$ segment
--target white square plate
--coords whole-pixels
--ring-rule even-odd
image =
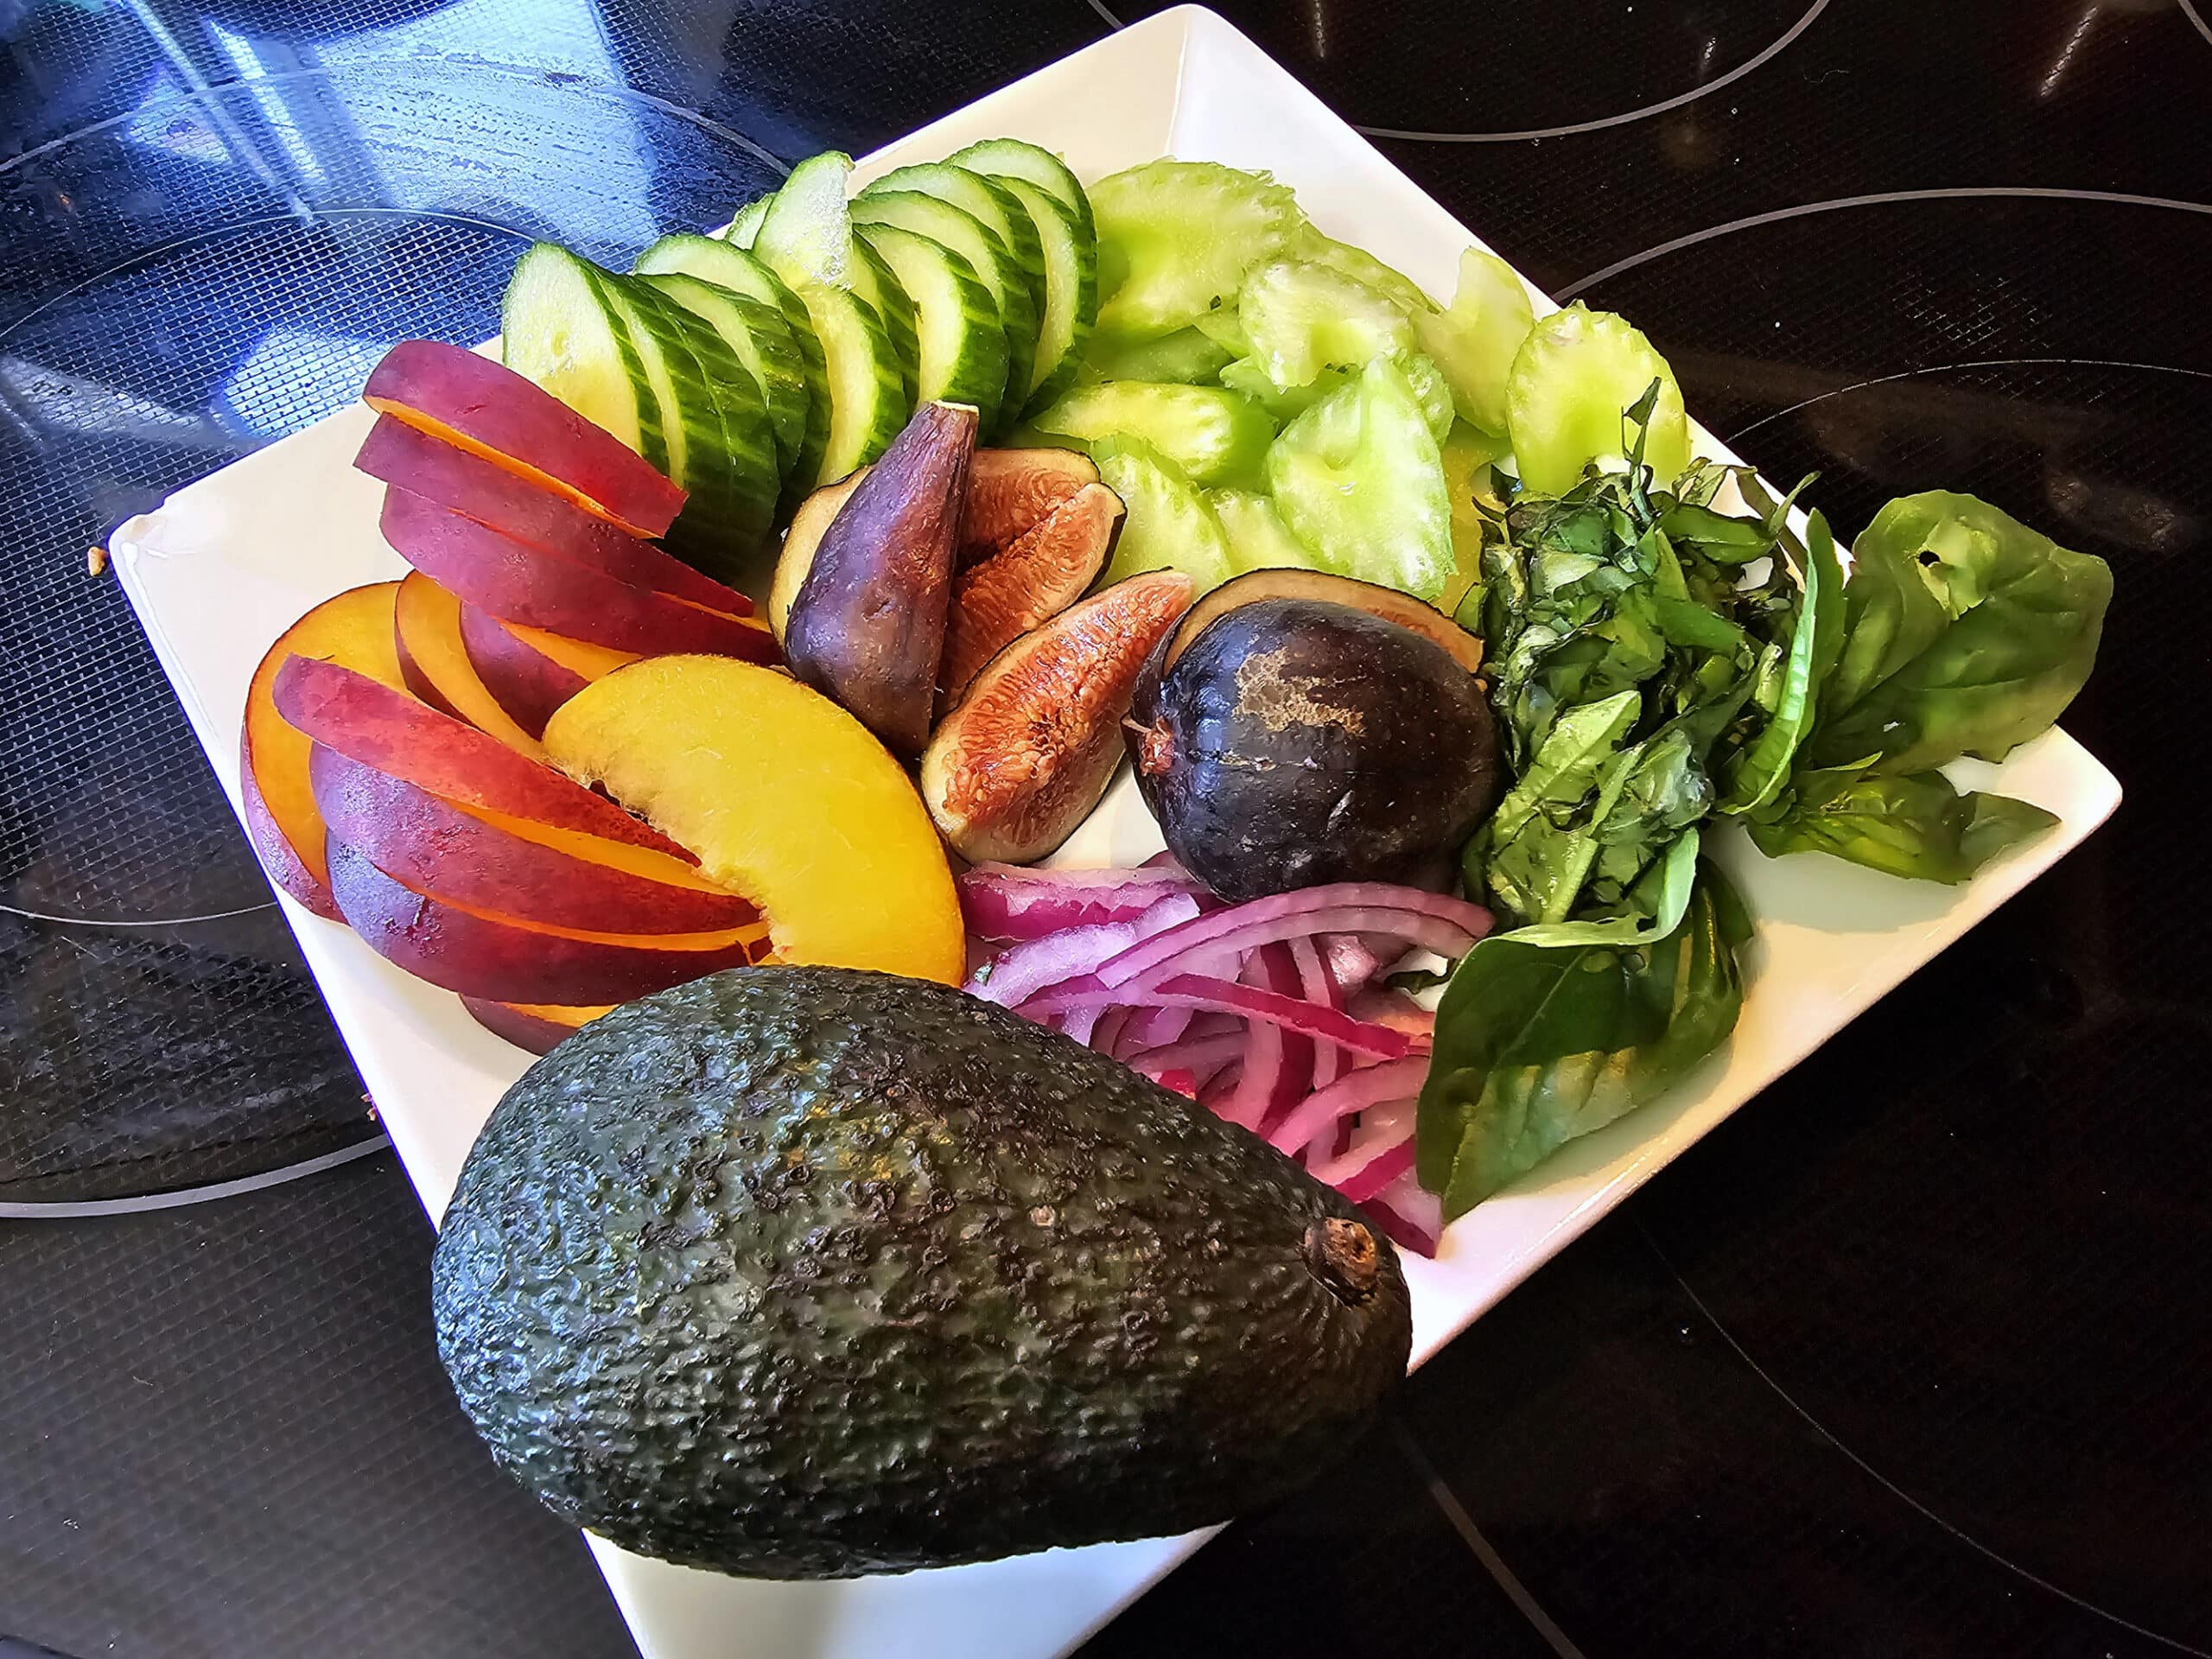
[[[1409,1261],[1418,1364],[1692,1143],[2075,845],[2118,804],[2115,779],[2075,741],[2056,730],[1974,778],[2048,808],[2060,827],[1957,890],[1895,880],[1821,857],[1764,861],[1733,834],[1714,838],[1758,919],[1751,989],[1732,1043],[1669,1097],[1579,1141],[1452,1227],[1436,1262]],[[988,137],[1017,135],[1060,152],[1087,181],[1164,154],[1271,170],[1329,234],[1356,243],[1448,298],[1460,249],[1477,239],[1252,43],[1209,11],[1185,6],[1122,32],[868,157],[861,178]],[[251,671],[270,641],[302,612],[340,590],[404,573],[375,528],[381,486],[349,466],[370,420],[359,406],[224,469],[124,526],[111,543],[124,584],[234,807],[242,704]],[[590,1541],[646,1659],[1039,1659],[1075,1645],[1202,1543],[1204,1533],[897,1577],[808,1585],[752,1582],[658,1564]],[[455,998],[387,965],[350,932],[280,900],[427,1211],[441,1214],[476,1130],[527,1057],[474,1025]],[[1062,857],[1090,865],[1148,854],[1160,843],[1127,779]]]

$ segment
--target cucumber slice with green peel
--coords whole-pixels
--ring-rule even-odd
[[[1072,211],[1053,195],[1025,178],[1007,177],[1001,184],[1019,199],[1039,231],[1046,280],[1046,298],[1025,407],[1034,410],[1051,403],[1075,378],[1081,352],[1090,334],[1096,310],[1096,255],[1095,238],[1085,233]]]
[[[648,390],[645,368],[624,321],[600,289],[598,267],[557,245],[538,243],[529,248],[517,263],[502,301],[502,362],[609,433],[664,474],[670,471],[659,400]]]
[[[1146,163],[1103,180],[1090,189],[1100,251],[1100,301],[1096,325],[1103,334],[1145,339],[1171,332],[1234,302],[1248,270],[1282,255],[1306,221],[1291,190],[1262,174],[1243,172],[1216,163],[1163,160]]]
[[[1470,247],[1461,254],[1456,292],[1450,306],[1439,313],[1415,315],[1412,322],[1422,350],[1435,360],[1451,386],[1459,416],[1485,431],[1502,432],[1507,429],[1506,387],[1514,360],[1535,326],[1531,302],[1519,276],[1499,258],[1482,250]]]
[[[642,275],[642,280],[715,329],[760,387],[774,436],[779,477],[787,477],[795,466],[804,438],[811,396],[803,362],[780,309],[682,272],[664,272]]]
[[[1400,306],[1376,289],[1328,267],[1301,261],[1272,261],[1249,272],[1240,292],[1237,315],[1252,359],[1279,392],[1313,384],[1331,367],[1356,370],[1378,357],[1406,355],[1414,346],[1414,325]]]
[[[1433,600],[1443,594],[1455,573],[1450,505],[1440,451],[1423,410],[1397,365],[1378,358],[1353,382],[1332,393],[1288,426],[1268,452],[1266,472],[1268,491],[1287,528],[1313,553],[1319,567]]]
[[[1001,241],[1027,290],[1033,315],[1040,325],[1048,308],[1047,283],[1039,228],[1018,197],[1001,181],[944,162],[901,167],[871,182],[861,194],[862,197],[912,191],[945,201],[976,218]]]
[[[1135,437],[1171,459],[1198,485],[1258,482],[1276,424],[1255,401],[1227,389],[1166,384],[1116,381],[1074,387],[1028,423],[1038,432],[1089,442],[1104,441],[1120,435]]]
[[[1002,241],[976,218],[939,199],[917,192],[894,191],[878,193],[864,192],[849,205],[855,225],[893,225],[933,239],[964,258],[996,302],[1007,346],[1007,385],[1028,385],[1039,326],[1026,282]],[[987,424],[983,429],[987,436],[1001,436],[1020,410],[1018,400],[1005,400],[996,430]]]
[[[874,311],[846,289],[808,283],[797,289],[824,355],[829,423],[824,449],[808,489],[836,482],[879,456],[906,424],[914,407],[906,394],[902,372],[888,336]]]
[[[852,291],[877,312],[898,362],[908,400],[913,402],[918,390],[919,353],[916,307],[888,264],[871,248],[855,238],[852,254]]]
[[[1506,387],[1507,429],[1521,480],[1529,489],[1555,496],[1573,487],[1592,461],[1620,461],[1634,443],[1624,416],[1657,380],[1661,389],[1645,437],[1644,459],[1662,486],[1677,477],[1690,460],[1690,443],[1681,394],[1670,368],[1642,333],[1614,314],[1589,311],[1579,302],[1538,321],[1514,359]]]
[[[840,288],[854,287],[854,245],[846,209],[846,188],[853,164],[849,156],[833,151],[821,153],[799,162],[769,201],[751,247],[790,285],[813,283]]]
[[[712,237],[674,233],[659,238],[642,253],[635,270],[643,274],[682,273],[779,308],[786,326],[787,336],[798,355],[806,395],[802,436],[785,476],[785,509],[794,508],[799,497],[810,488],[827,442],[830,413],[823,354],[805,306],[791,288],[766,263],[753,253]]]
[[[1193,326],[1151,340],[1119,343],[1093,340],[1084,355],[1084,372],[1093,378],[1109,380],[1136,380],[1198,385],[1212,383],[1237,354]]]
[[[1206,499],[1224,531],[1230,564],[1237,575],[1264,568],[1319,568],[1313,555],[1291,535],[1268,495],[1247,491],[1218,489],[1206,492]]]
[[[759,198],[739,210],[723,233],[722,239],[741,249],[752,249],[772,199],[772,194]]]
[[[856,234],[890,269],[914,306],[918,344],[917,402],[944,401],[974,404],[982,429],[992,429],[1007,391],[1007,344],[996,301],[964,258],[933,239],[891,224],[858,226]]]
[[[1024,179],[1047,192],[1075,214],[1081,235],[1095,240],[1093,213],[1087,194],[1076,175],[1059,156],[1036,145],[1018,139],[1001,138],[977,142],[953,154],[947,162],[977,173],[1003,180]]]
[[[1112,558],[1099,583],[1103,587],[1147,570],[1175,568],[1192,576],[1199,597],[1236,574],[1223,528],[1205,495],[1179,466],[1141,439],[1119,435],[1090,446],[1102,480],[1124,503],[1124,515]]]

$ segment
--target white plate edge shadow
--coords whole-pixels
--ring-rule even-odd
[[[2072,740],[2055,731],[1997,767],[1975,772],[2060,814],[2060,827],[1956,890],[1922,888],[1823,860],[1763,861],[1733,834],[1718,839],[1760,914],[1759,957],[1768,967],[1837,933],[1807,918],[1859,918],[1859,931],[1910,939],[1842,984],[1808,988],[1759,972],[1735,1042],[1663,1100],[1565,1148],[1544,1167],[1454,1224],[1441,1262],[1408,1263],[1416,1297],[1415,1363],[1424,1359],[1729,1114],[2075,846],[2119,804],[2117,781]],[[1027,1657],[1075,1646],[1211,1535],[1201,1533],[886,1579],[775,1586],[670,1567],[588,1540],[648,1659],[693,1659],[730,1651],[723,1633],[744,1628],[748,1653],[798,1655],[883,1653],[882,1631],[900,1630],[897,1651]],[[1039,134],[1039,123],[1005,118],[1059,85],[1109,69],[1140,82],[1116,110],[1116,132],[1166,130],[1170,149],[1256,166],[1288,130],[1317,135],[1336,168],[1373,188],[1326,226],[1400,264],[1433,292],[1447,290],[1459,248],[1478,238],[1249,41],[1211,11],[1186,5],[1134,25],[902,138],[861,162],[861,178],[1001,130]],[[238,507],[257,518],[296,469],[322,482],[314,502],[321,523],[339,524],[334,551],[359,567],[341,586],[395,575],[404,568],[373,536],[375,486],[345,466],[367,422],[358,406],[236,462],[120,530],[111,542],[118,572],[234,810],[238,806],[236,716],[217,717],[168,617],[194,621],[189,583],[164,580],[162,567],[225,543]],[[518,1053],[474,1026],[452,996],[409,979],[346,932],[279,899],[374,1096],[403,1101],[424,1064],[492,1098],[520,1068]],[[457,1160],[435,1106],[385,1111],[395,1143],[433,1217],[442,1206]],[[1151,826],[1127,781],[1063,856],[1077,863],[1126,855]],[[264,645],[301,607],[288,571],[270,570],[264,594],[250,568],[232,571],[261,602]],[[1253,78],[1258,96],[1231,111],[1207,102],[1208,78]],[[241,663],[217,665],[241,690],[258,646]]]

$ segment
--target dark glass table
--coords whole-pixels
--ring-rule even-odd
[[[2193,0],[1241,0],[1223,9],[1541,285],[1635,318],[1675,363],[1694,412],[1773,475],[1819,469],[1830,518],[1853,531],[1889,495],[1939,485],[1970,489],[2113,563],[2120,583],[2098,677],[2067,724],[2121,776],[2128,802],[2095,839],[1669,1170],[1416,1376],[1389,1421],[1313,1494],[1235,1528],[1090,1646],[1089,1653],[2122,1655],[2212,1651],[2212,1198],[2201,1041],[2208,1024],[2202,614],[2212,597],[2212,22]],[[86,550],[168,490],[344,404],[390,340],[489,334],[506,264],[538,235],[624,260],[657,230],[714,224],[815,148],[865,150],[1151,10],[1071,0],[607,0],[0,2],[0,1638],[71,1655],[621,1655],[630,1644],[579,1542],[498,1476],[454,1411],[429,1344],[423,1289],[429,1235],[277,912],[123,599]]]

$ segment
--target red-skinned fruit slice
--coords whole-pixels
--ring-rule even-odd
[[[1103,484],[1084,485],[1004,550],[957,575],[939,676],[945,706],[955,703],[984,664],[1015,639],[1063,611],[1086,592],[1103,568],[1123,505]]]
[[[1192,602],[1193,585],[1183,573],[1163,569],[1128,579],[1068,610],[1001,651],[980,673],[960,703],[942,722],[922,759],[919,784],[934,820],[951,848],[970,861],[1029,862],[1055,849],[1095,808],[1110,781],[1122,751],[1122,723],[1145,658]]]
[[[971,563],[1001,550],[1044,518],[1054,507],[1087,485],[1100,481],[1097,469],[1086,454],[1071,449],[1039,448],[978,450],[971,467],[968,497],[961,530],[960,563]]]
[[[964,404],[931,404],[921,409],[843,504],[823,534],[791,606],[785,644],[794,677],[840,703],[899,757],[917,755],[928,740],[969,467],[977,427],[977,410]]]
[[[612,1010],[613,1005],[586,1007],[503,1002],[463,995],[461,999],[467,1012],[482,1027],[507,1041],[536,1054],[544,1055],[591,1020]]]
[[[507,626],[474,606],[463,602],[459,605],[461,638],[468,659],[500,707],[532,738],[542,737],[545,722],[561,704],[589,683],[585,677],[543,655],[508,630]]]

